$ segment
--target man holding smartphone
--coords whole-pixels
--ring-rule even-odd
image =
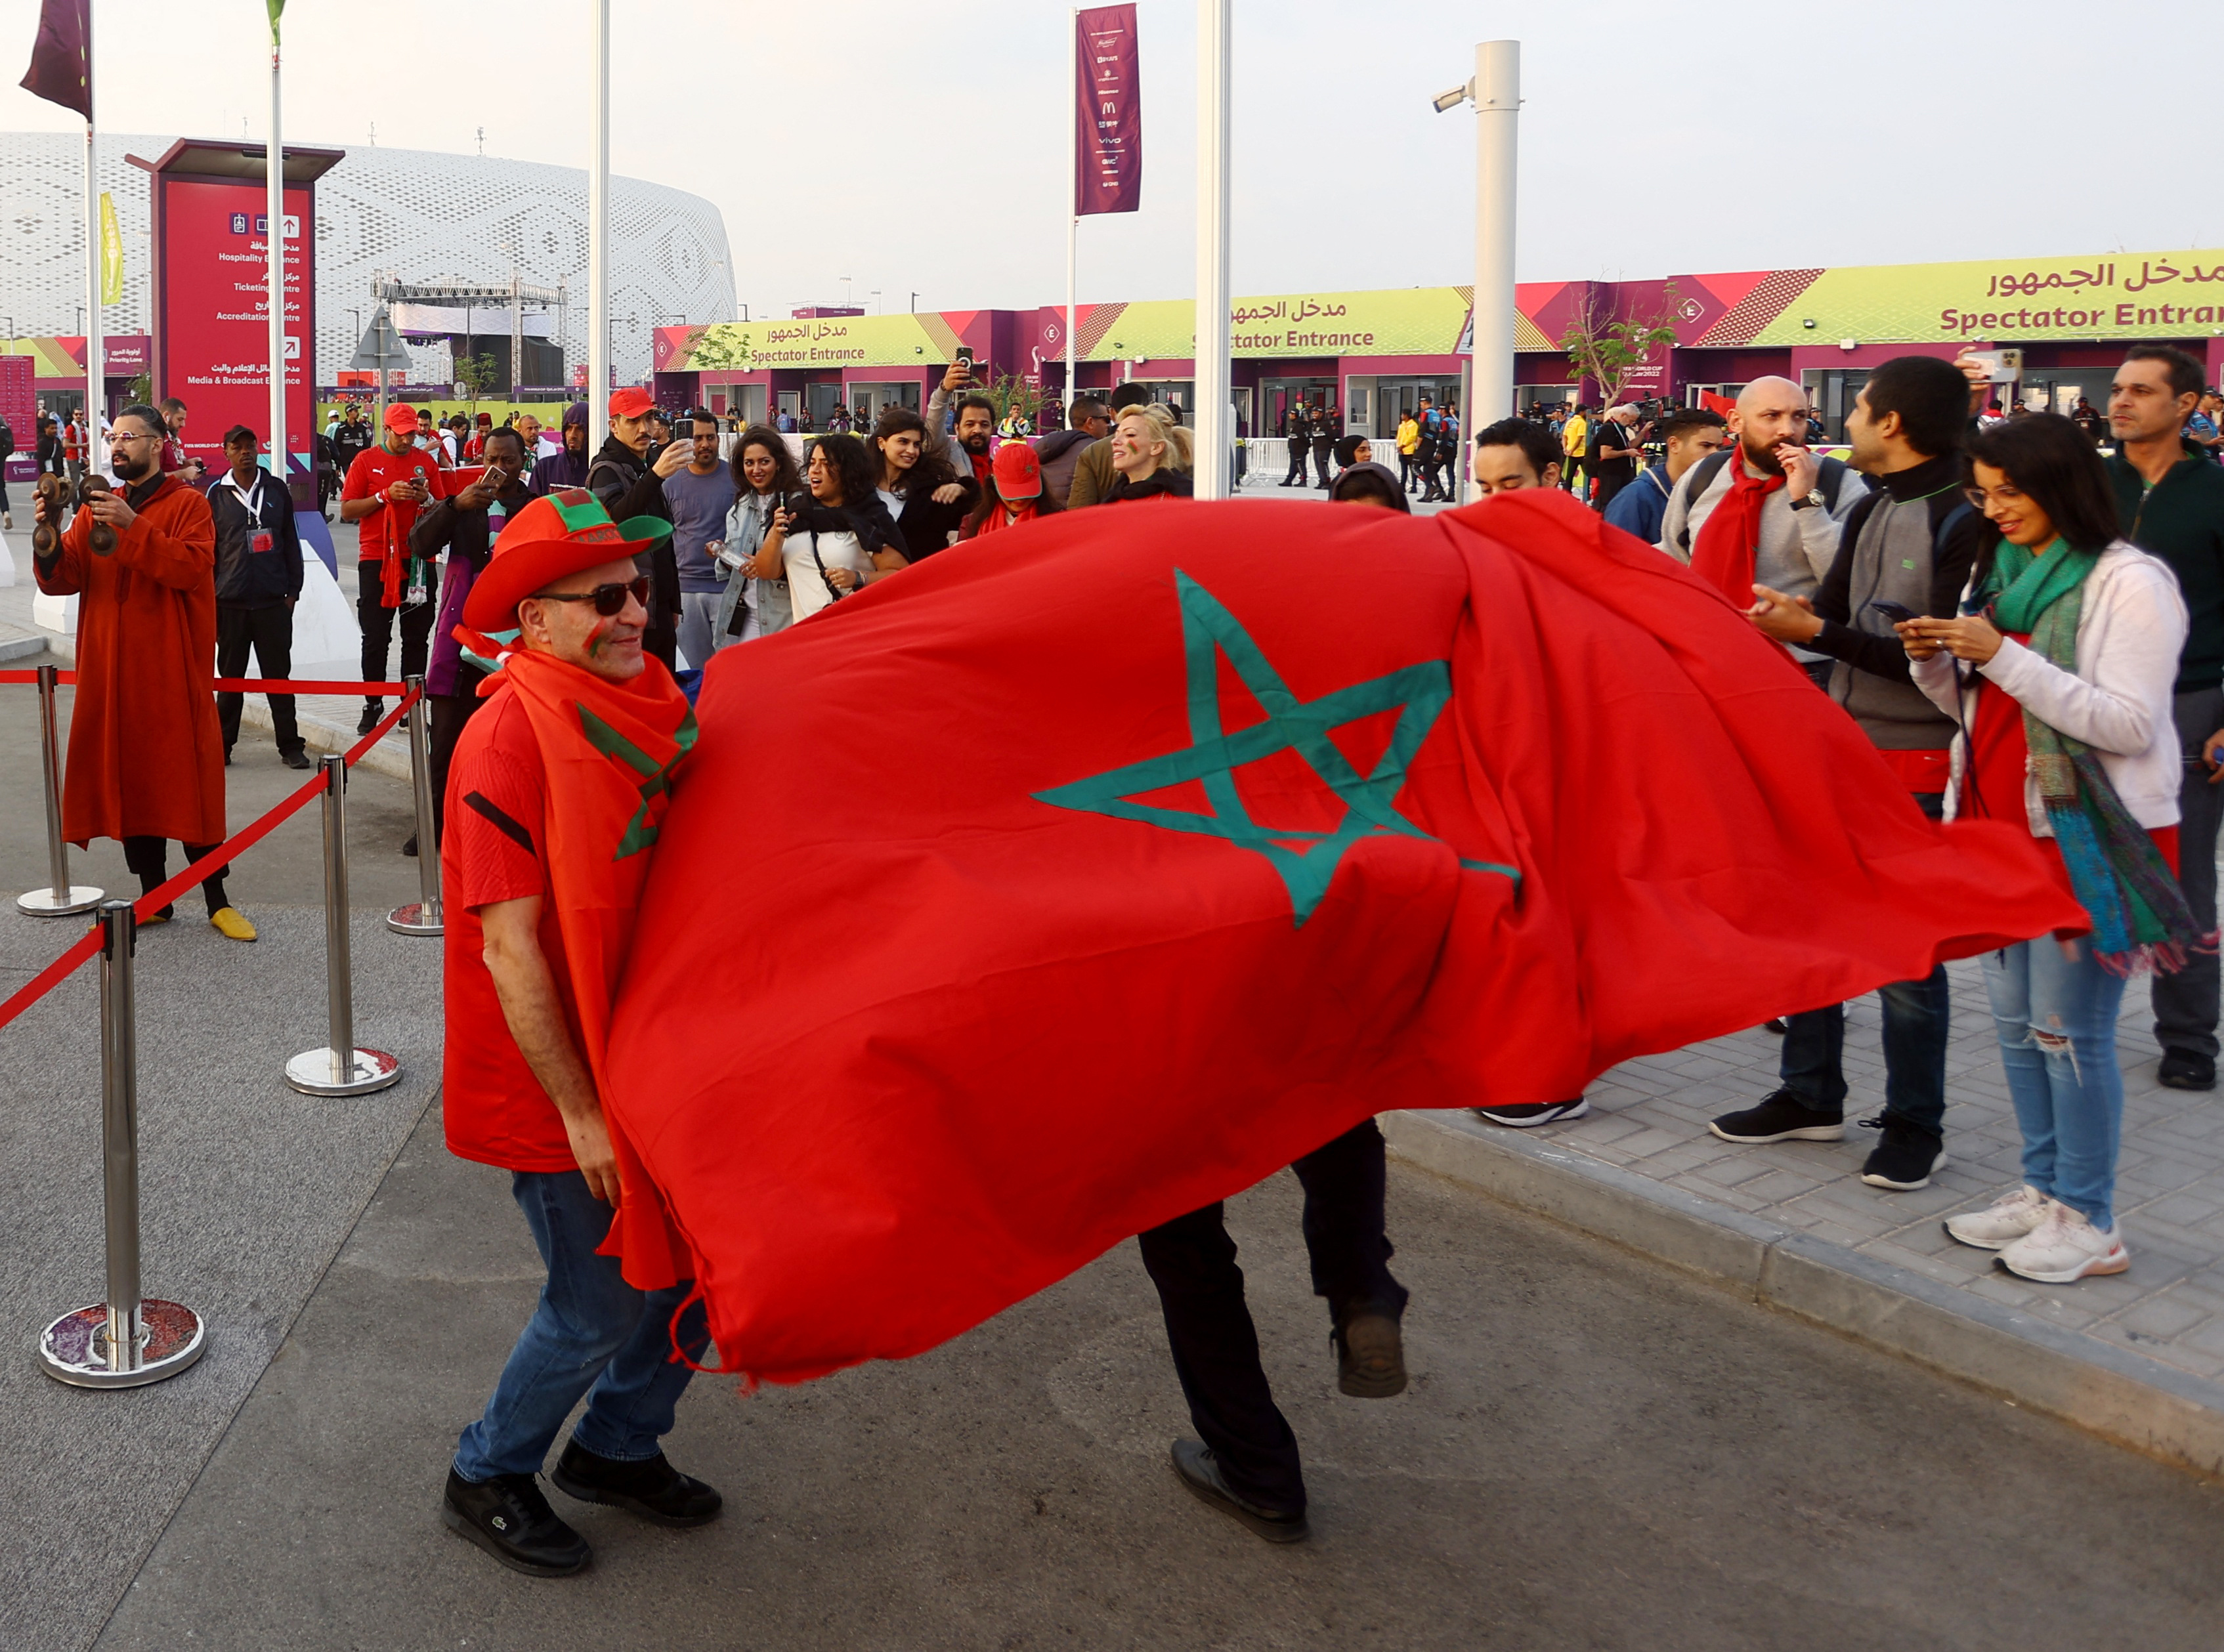
[[[1810,600],[1757,583],[1748,613],[1757,629],[1785,646],[1806,648],[1830,661],[1826,689],[1858,723],[1926,815],[1941,817],[1956,726],[1916,687],[1894,622],[1919,616],[1953,617],[1986,529],[1983,519],[1962,495],[1960,445],[1968,421],[1969,385],[1962,369],[1930,356],[1900,356],[1880,365],[1861,390],[1846,424],[1854,466],[1877,485],[1857,498],[1846,515],[1841,550]],[[1862,1168],[1863,1182],[1897,1192],[1921,1189],[1946,1162],[1943,1131],[1950,997],[1943,965],[1922,980],[1890,983],[1880,989],[1886,1083],[1878,1142]],[[1787,1017],[1779,1089],[1757,1106],[1719,1117],[1709,1127],[1721,1138],[1745,1144],[1844,1138],[1843,1007],[1834,1006]]]
[[[404,583],[410,558],[409,535],[419,511],[444,491],[436,457],[416,445],[418,411],[405,405],[395,405],[388,411],[382,445],[357,455],[341,492],[340,520],[357,524],[358,538],[358,611],[362,636],[361,670],[365,683],[384,681],[397,610],[401,619],[401,671],[403,677],[424,672],[434,607],[429,596],[409,603]],[[382,715],[382,699],[367,696],[357,732],[368,734]]]

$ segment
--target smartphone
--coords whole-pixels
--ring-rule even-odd
[[[965,369],[970,373],[974,369],[976,357],[974,347],[962,344],[956,350],[955,357],[957,364]]]
[[[1867,604],[1868,608],[1878,613],[1894,624],[1905,623],[1924,617],[1904,604],[1887,599],[1874,599]]]
[[[1969,351],[1970,358],[1987,365],[1990,382],[2001,384],[2016,382],[2020,379],[2024,352],[2019,347]]]

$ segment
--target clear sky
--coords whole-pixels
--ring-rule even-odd
[[[1239,293],[1464,282],[1472,274],[1473,116],[1431,112],[1430,97],[1467,79],[1475,40],[1511,35],[1524,43],[1519,269],[1525,281],[2224,245],[2213,95],[2224,56],[2224,9],[2189,0],[1876,0],[1804,7],[1450,3],[1445,0],[1235,0],[1235,276]],[[722,0],[681,8],[616,0],[612,167],[708,196],[722,207],[736,255],[737,294],[759,315],[843,296],[901,310],[1031,305],[1062,300],[1071,16],[1055,0],[850,0],[838,6]],[[443,148],[495,155],[584,165],[589,71],[584,0],[507,5],[293,0],[287,18],[287,136],[317,143]],[[95,0],[100,124],[117,132],[262,136],[269,84],[262,0]],[[1181,296],[1193,290],[1193,0],[1140,0],[1145,210],[1082,226],[1083,300]],[[14,85],[29,54],[36,0],[12,0],[0,13],[0,130],[68,128],[74,118]]]

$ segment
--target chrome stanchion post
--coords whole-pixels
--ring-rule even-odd
[[[50,868],[50,889],[29,891],[18,897],[18,910],[36,916],[66,916],[89,911],[103,899],[101,888],[71,885],[60,803],[61,765],[56,710],[58,670],[51,664],[37,667],[37,682],[41,723],[43,775]]]
[[[428,705],[423,696],[424,680],[420,676],[405,677],[405,697],[413,690],[418,697],[414,714],[408,718],[408,737],[416,817],[416,836],[420,885],[420,902],[398,907],[389,913],[389,930],[403,935],[439,936],[444,931],[440,904],[440,865],[436,842],[429,761]]]
[[[39,1351],[47,1374],[73,1386],[115,1388],[144,1385],[174,1375],[197,1361],[204,1349],[204,1328],[198,1314],[179,1303],[142,1297],[136,1144],[136,1038],[133,968],[136,923],[131,902],[117,899],[101,904],[102,957],[100,968],[106,1299],[64,1315],[45,1327]]]
[[[296,1090],[313,1096],[360,1095],[391,1086],[401,1076],[398,1059],[387,1052],[356,1048],[352,1024],[350,921],[344,820],[345,760],[336,753],[320,759],[326,785],[323,808],[328,964],[328,1044],[298,1054],[286,1063],[285,1081]]]

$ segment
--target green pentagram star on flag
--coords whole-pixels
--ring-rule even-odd
[[[1393,835],[1434,841],[1394,807],[1410,763],[1451,697],[1450,674],[1444,660],[1425,661],[1305,702],[1293,695],[1241,622],[1203,586],[1177,569],[1191,746],[1034,794],[1039,802],[1218,839],[1263,855],[1281,878],[1292,899],[1295,924],[1301,928],[1325,896],[1344,851],[1366,836]],[[1343,821],[1333,833],[1269,829],[1253,821],[1235,785],[1235,769],[1286,750],[1299,754],[1348,808]],[[1362,776],[1330,736],[1335,729],[1393,709],[1399,710],[1389,744],[1369,773]],[[1265,711],[1265,720],[1231,735],[1223,732],[1216,657],[1222,653]],[[1214,812],[1205,815],[1134,802],[1134,797],[1193,780],[1200,782]],[[1462,861],[1463,866],[1520,880],[1517,868],[1493,862]]]

